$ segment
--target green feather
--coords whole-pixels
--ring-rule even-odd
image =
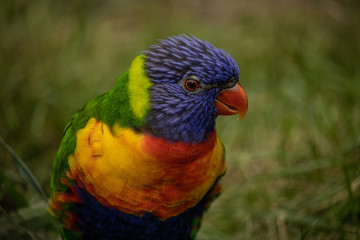
[[[140,130],[144,126],[145,116],[149,107],[149,89],[151,84],[144,70],[144,55],[139,55],[133,62],[129,70],[119,77],[113,89],[108,92],[93,99],[88,102],[85,107],[75,114],[65,128],[64,133],[52,170],[50,187],[52,197],[58,192],[65,192],[69,187],[61,183],[61,178],[66,177],[66,172],[69,168],[68,157],[75,152],[76,144],[77,132],[85,127],[90,118],[94,118],[105,123],[111,128],[117,123],[122,127],[130,127],[136,130]],[[62,228],[62,235],[64,239],[80,239],[82,235],[74,231],[64,228]],[[64,205],[65,210],[71,208],[71,204]],[[135,110],[134,106],[140,108]],[[130,98],[131,95],[135,99]],[[139,83],[137,82],[140,77]]]
[[[135,115],[130,103],[131,101],[128,90],[129,76],[129,69],[118,79],[113,89],[108,92],[89,101],[84,108],[74,115],[70,122],[66,125],[64,136],[62,140],[53,166],[51,180],[51,194],[65,191],[67,187],[63,185],[60,181],[61,178],[66,176],[66,172],[69,168],[68,160],[68,156],[74,153],[76,146],[76,134],[80,129],[84,128],[89,119],[93,117],[97,120],[105,122],[110,128],[116,123],[123,127],[130,127],[136,130],[140,130],[144,125],[144,118],[142,115],[140,118]],[[135,59],[132,65],[133,68],[136,59],[139,65],[140,63],[143,70],[143,61],[138,61],[146,56],[141,55]],[[149,91],[150,86],[148,83],[145,87],[146,91]],[[145,97],[149,98],[148,93]]]

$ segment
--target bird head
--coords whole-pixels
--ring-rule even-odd
[[[228,115],[239,114],[239,120],[243,117],[247,110],[247,96],[239,81],[239,69],[235,60],[223,50],[216,48],[208,42],[204,42],[193,36],[181,35],[167,38],[150,47],[138,61],[143,62],[144,72],[149,81],[144,81],[140,87],[149,89],[148,96],[149,105],[144,104],[146,108],[145,121],[145,130],[156,136],[172,141],[180,141],[188,143],[197,143],[205,140],[215,129],[215,119],[217,115]],[[141,93],[136,91],[132,94],[134,99],[138,98]],[[130,72],[137,65],[133,62]],[[136,77],[138,85],[141,76]]]

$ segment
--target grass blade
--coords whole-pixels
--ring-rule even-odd
[[[35,177],[27,166],[21,159],[21,158],[17,156],[10,146],[8,146],[4,140],[0,137],[0,142],[9,153],[11,156],[20,173],[24,179],[28,183],[41,195],[44,200],[44,201],[48,202],[48,198],[42,189],[40,185]],[[57,226],[60,233],[62,239],[64,239],[63,234],[63,232],[61,226],[57,220]]]
[[[0,142],[9,153],[11,156],[20,173],[26,182],[30,184],[42,197],[44,200],[44,201],[48,202],[48,198],[42,189],[40,185],[35,177],[27,166],[21,159],[21,158],[17,156],[10,146],[7,145],[4,140],[0,137]]]

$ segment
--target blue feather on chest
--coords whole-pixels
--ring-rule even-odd
[[[143,239],[150,240],[191,240],[194,235],[191,231],[197,231],[199,227],[194,225],[194,220],[201,218],[207,208],[209,203],[212,199],[212,191],[216,183],[214,185],[197,205],[176,216],[163,220],[150,213],[146,213],[142,216],[137,216],[125,213],[117,209],[103,206],[91,195],[84,189],[77,187],[77,192],[83,203],[75,204],[74,209],[74,213],[78,221],[78,227],[83,234],[83,239],[90,240],[139,240]]]

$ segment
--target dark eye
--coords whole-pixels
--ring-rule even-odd
[[[190,91],[194,91],[198,88],[198,84],[199,85],[197,81],[193,79],[188,79],[187,81],[186,79],[185,85],[186,89]]]

